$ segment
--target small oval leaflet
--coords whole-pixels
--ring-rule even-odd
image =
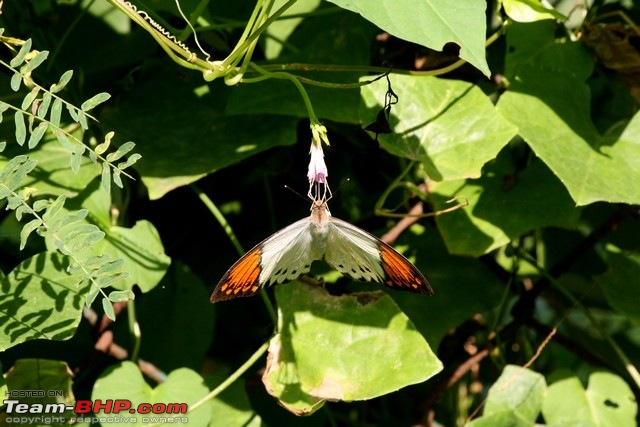
[[[59,82],[55,84],[53,84],[50,88],[51,93],[56,93],[62,90],[70,80],[73,74],[73,70],[67,70],[60,78]]]
[[[118,291],[112,291],[109,295],[109,300],[113,302],[121,302],[126,301],[133,300],[135,296],[133,292],[130,290],[120,290]]]
[[[15,68],[16,67],[20,66],[24,61],[26,57],[26,55],[30,52],[32,44],[32,40],[31,39],[27,39],[16,56],[10,61],[10,66]]]
[[[85,111],[89,111],[94,108],[101,103],[105,102],[107,100],[111,97],[110,94],[106,93],[105,91],[94,96],[88,100],[84,102],[81,106],[81,110],[87,112]]]

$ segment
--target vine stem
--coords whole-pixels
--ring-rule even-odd
[[[197,186],[194,184],[189,184],[192,189],[198,196],[204,205],[206,206],[222,227],[236,249],[238,254],[242,256],[245,252],[231,227],[222,213],[209,197]],[[277,323],[277,318],[275,310],[271,302],[265,292],[261,292],[259,293],[262,298],[270,318],[274,325]]]
[[[266,341],[251,357],[232,374],[228,377],[208,394],[197,402],[189,407],[189,411],[196,409],[208,401],[214,398],[234,382],[243,374],[264,354],[265,354],[269,346],[269,341]]]
[[[267,350],[269,346],[269,341],[266,341],[247,361],[215,388],[205,396],[189,407],[188,412],[192,412],[201,406],[217,396],[234,382],[252,366]],[[163,423],[149,424],[145,427],[159,426],[164,424]],[[172,415],[173,419],[174,418],[180,415]]]
[[[311,123],[320,123],[316,115],[309,97],[307,91],[297,77],[287,72],[270,72],[254,63],[250,63],[249,66],[264,76],[256,79],[243,79],[244,84],[254,82],[268,78],[284,79],[289,80],[295,85],[304,101]]]

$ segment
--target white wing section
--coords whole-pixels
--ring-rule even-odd
[[[262,254],[260,263],[261,267],[259,282],[268,286],[294,280],[303,274],[308,273],[312,262],[321,258],[322,254],[318,254],[311,246],[312,238],[309,228],[311,226],[309,218],[305,218],[294,223],[277,232],[259,244],[262,248]]]
[[[385,274],[382,267],[378,239],[365,231],[347,222],[331,216],[329,222],[326,248],[324,259],[331,267],[352,278],[358,280],[380,283],[384,283]]]

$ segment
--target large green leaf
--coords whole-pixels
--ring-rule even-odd
[[[252,407],[245,389],[246,385],[244,381],[235,381],[215,398],[211,400],[212,413],[215,414],[208,427],[259,427],[264,425],[260,417]],[[209,388],[214,389],[226,378],[222,377],[216,377],[214,378],[204,378]]]
[[[379,140],[384,148],[393,154],[422,162],[429,177],[437,181],[444,181],[479,177],[484,164],[495,157],[516,133],[517,129],[497,112],[490,100],[477,86],[466,82],[430,77],[391,75],[391,87],[400,100],[392,108],[389,120],[393,133],[379,135]],[[383,108],[388,84],[384,79],[362,88],[361,120],[364,124],[374,122],[379,111]]]
[[[533,22],[541,20],[557,19],[564,20],[566,17],[554,9],[545,7],[539,0],[502,0],[502,5],[507,15],[516,22]]]
[[[483,416],[468,425],[476,427],[488,425],[503,426],[520,426],[533,425],[540,412],[547,388],[544,377],[538,373],[522,367],[513,365],[507,365],[498,379],[489,390]]]
[[[425,46],[435,50],[441,51],[446,43],[453,42],[460,46],[460,57],[476,67],[489,78],[490,72],[485,56],[486,18],[485,19],[486,2],[474,0],[459,0],[453,4],[447,0],[431,0],[418,2],[411,0],[377,1],[363,0],[328,0],[339,6],[357,13],[378,26],[385,31],[399,38]]]
[[[118,425],[131,426],[137,426],[153,424],[149,419],[145,421],[145,417],[154,417],[167,418],[173,414],[155,414],[142,415],[134,410],[142,403],[150,404],[157,403],[173,404],[178,403],[191,406],[205,396],[209,391],[201,377],[195,372],[186,368],[181,368],[170,372],[165,381],[153,389],[147,384],[138,367],[133,362],[125,361],[106,370],[95,383],[91,397],[94,401],[99,399],[103,402],[109,399],[126,399],[131,401],[131,407],[135,416],[130,415],[129,410],[124,412],[126,419]],[[210,405],[205,404],[185,414],[181,413],[176,416],[177,420],[160,425],[188,423],[189,426],[208,426],[212,416],[212,409]],[[97,415],[104,415],[103,411],[99,411]]]
[[[552,375],[551,384],[548,388],[547,396],[543,403],[542,412],[548,426],[578,425],[590,427],[636,426],[635,417],[637,410],[637,405],[634,401],[633,393],[627,384],[619,377],[610,373],[602,372],[592,373],[589,378],[586,392],[580,380],[572,371],[558,371]]]
[[[262,378],[268,391],[277,398],[284,407],[297,414],[308,414],[318,409],[324,400],[341,400],[348,401],[369,399],[395,391],[408,385],[423,382],[442,370],[442,365],[425,340],[409,319],[388,296],[381,292],[371,292],[340,296],[331,296],[324,289],[298,282],[276,287],[276,297],[279,308],[278,333],[270,343],[268,367]]]
[[[62,404],[66,406],[73,406],[75,399],[72,387],[72,373],[67,364],[62,361],[42,359],[18,359],[7,372],[6,377],[8,390],[17,394],[18,397],[10,397],[21,403],[33,405]],[[46,424],[56,426],[66,426],[64,413],[71,414],[71,412],[62,411],[62,413],[50,414],[45,415],[56,421]],[[6,413],[2,413],[0,417],[1,425],[11,425],[11,423],[5,424]],[[17,414],[13,412],[12,416],[24,416],[24,414]],[[26,394],[27,390],[33,391],[33,394]],[[3,400],[10,398],[3,394]]]
[[[299,17],[289,17],[292,15],[298,15],[313,12],[320,4],[320,0],[309,0],[302,2],[296,2],[283,13],[278,20],[272,23],[265,31],[266,35],[264,43],[265,57],[269,59],[277,58],[285,45],[284,41],[287,41],[286,45],[287,49],[291,49],[290,42],[288,39],[291,34],[302,21],[303,23],[303,18]],[[271,10],[278,10],[282,5],[286,3],[286,0],[275,0]]]
[[[636,114],[625,127],[618,126],[602,136],[592,122],[590,115],[590,92],[584,81],[592,72],[592,58],[583,46],[576,42],[566,42],[547,46],[516,67],[516,75],[507,92],[500,99],[498,107],[504,116],[519,127],[521,135],[536,153],[560,179],[579,206],[599,201],[616,202],[635,204],[640,203],[640,186],[635,184],[640,181],[640,115]]]
[[[607,372],[596,372],[590,375],[586,394],[595,419],[599,421],[599,425],[603,427],[631,427],[636,425],[636,417],[638,410],[638,406],[633,392],[625,381],[618,376]]]
[[[172,266],[159,285],[151,291],[136,298],[136,312],[143,338],[140,349],[140,357],[167,371],[181,367],[200,369],[214,336],[215,318],[215,306],[210,303],[207,288],[202,282],[187,266],[179,262]],[[158,317],[158,310],[162,306],[163,315]]]
[[[141,71],[141,78],[135,90],[121,97],[119,103],[103,114],[102,123],[119,130],[117,136],[136,141],[136,151],[144,158],[136,164],[136,170],[140,173],[152,199],[157,199],[173,189],[195,181],[216,170],[236,163],[247,157],[276,146],[292,144],[295,140],[297,119],[267,114],[258,115],[228,116],[223,112],[231,89],[219,81],[209,86],[203,83],[200,76],[191,74],[185,79],[180,79],[176,70],[156,63]]]
[[[446,209],[452,205],[445,202],[457,196],[468,202],[468,206],[436,217],[436,222],[450,253],[455,254],[479,256],[502,246],[525,233],[542,227],[555,226],[569,228],[576,227],[581,210],[576,208],[566,189],[541,161],[534,161],[523,171],[515,175],[515,166],[501,155],[497,162],[486,168],[486,174],[477,180],[453,181],[435,184],[431,191],[431,197],[436,210]]]
[[[85,297],[89,287],[85,284],[81,287],[76,286],[82,278],[81,273],[69,274],[66,270],[70,263],[69,258],[57,253],[41,253],[22,262],[9,273],[1,282],[2,291],[0,295],[0,351],[29,340],[37,339],[64,340],[73,336],[80,321]]]
[[[625,254],[620,252],[617,248],[610,246],[607,251],[608,265],[608,270],[595,278],[600,286],[609,304],[620,313],[626,316],[638,325],[640,325],[640,315],[637,302],[640,301],[640,284],[637,279],[640,277],[640,255],[636,253]]]

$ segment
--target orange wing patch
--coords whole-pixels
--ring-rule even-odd
[[[261,286],[259,282],[259,278],[261,271],[260,260],[261,262],[262,251],[260,247],[256,247],[239,259],[225,274],[218,284],[211,297],[210,302],[216,302],[231,299],[237,297],[251,296],[260,290]]]
[[[416,267],[401,254],[389,246],[383,243],[380,247],[380,254],[383,268],[385,275],[384,283],[389,287],[399,289],[408,290],[422,294],[433,295],[433,290],[425,277]]]

